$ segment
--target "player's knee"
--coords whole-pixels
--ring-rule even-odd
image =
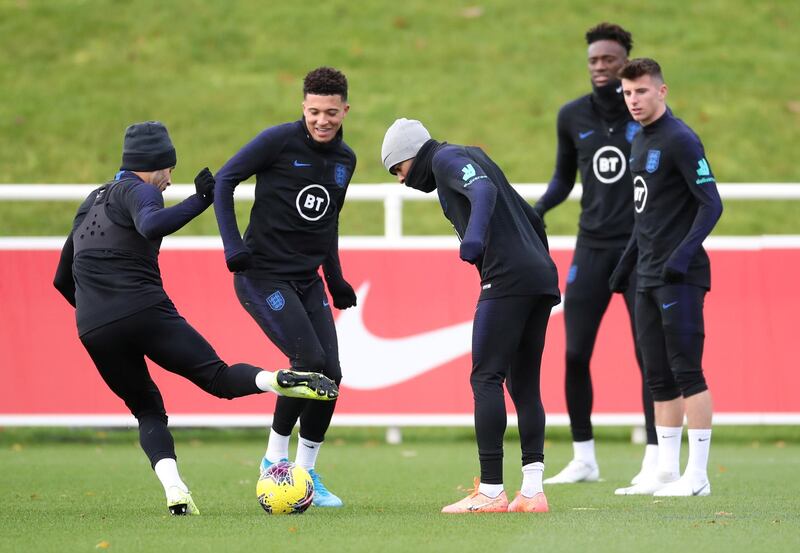
[[[649,373],[646,376],[646,382],[654,401],[670,401],[681,396],[681,390],[679,386],[671,376],[660,373],[653,374]]]
[[[698,368],[691,370],[684,370],[676,372],[675,377],[684,398],[689,397],[707,390],[708,388],[703,372]]]
[[[583,351],[577,350],[572,350],[568,349],[566,353],[566,371],[569,373],[574,375],[588,373],[589,369],[590,358]]]

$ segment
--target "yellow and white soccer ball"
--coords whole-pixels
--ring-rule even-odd
[[[266,470],[261,473],[256,489],[258,501],[266,513],[275,515],[280,514],[302,514],[312,503],[314,492],[314,486],[311,476],[304,468],[287,461],[282,461],[273,464]]]

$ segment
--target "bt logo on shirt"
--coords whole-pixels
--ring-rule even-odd
[[[296,198],[296,207],[298,212],[303,219],[310,221],[316,221],[322,218],[327,211],[330,201],[330,197],[328,191],[322,186],[318,184],[313,184],[305,187],[299,192]]]
[[[645,180],[640,176],[636,176],[634,179],[634,206],[636,213],[641,213],[644,209],[647,201],[648,191]]]
[[[618,181],[624,175],[627,168],[627,161],[621,150],[613,146],[605,146],[598,149],[595,153],[593,159],[593,169],[595,176],[601,183],[610,184]]]

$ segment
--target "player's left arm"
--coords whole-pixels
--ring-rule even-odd
[[[213,201],[214,178],[206,167],[195,177],[196,193],[177,204],[165,209],[162,194],[156,187],[146,184],[140,184],[130,187],[125,194],[127,206],[138,232],[148,239],[155,239],[164,237],[177,231],[208,208]]]
[[[684,238],[665,263],[662,276],[666,282],[676,282],[683,279],[692,260],[706,237],[711,233],[723,210],[715,179],[701,142],[697,136],[692,133],[684,133],[674,141],[675,155],[675,164],[682,176],[688,189],[698,202],[698,209],[691,227]]]
[[[448,149],[443,149],[434,156],[433,165],[433,170],[438,186],[446,186],[453,191],[466,197],[470,204],[470,214],[467,226],[461,241],[460,250],[460,258],[468,263],[477,264],[483,255],[487,238],[489,224],[495,207],[497,192],[496,186],[476,161],[459,152]]]
[[[345,309],[356,306],[357,298],[355,292],[352,287],[344,278],[339,255],[338,238],[339,230],[339,217],[344,204],[347,189],[351,178],[355,170],[356,162],[355,156],[353,156],[352,163],[352,168],[348,181],[345,185],[345,193],[342,197],[342,201],[337,207],[337,215],[335,232],[331,240],[331,244],[323,264],[323,275],[325,279],[328,290],[330,292],[334,305],[338,309]]]

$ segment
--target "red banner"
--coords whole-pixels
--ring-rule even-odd
[[[478,277],[473,268],[459,260],[455,249],[345,249],[341,256],[346,276],[359,294],[358,308],[336,312],[344,377],[337,415],[472,415],[472,395],[469,387],[471,322],[478,293]],[[800,249],[711,249],[713,289],[706,298],[706,343],[704,366],[717,413],[797,415],[800,411],[800,380],[794,348],[800,293],[794,281],[800,270]],[[77,337],[73,310],[50,284],[59,255],[57,250],[0,250],[0,374],[0,425],[11,416],[128,414],[122,402],[106,388]],[[239,305],[220,250],[167,250],[160,255],[165,287],[182,315],[205,336],[226,362],[247,362],[271,369],[288,366],[286,360]],[[592,363],[595,414],[640,414],[639,378],[625,306],[618,295],[612,302],[600,330]],[[209,396],[185,380],[151,364],[152,376],[161,388],[169,414],[270,414],[275,401],[271,394],[226,401]],[[542,392],[548,415],[566,412],[563,388],[565,343],[561,305],[552,312],[543,361]],[[571,259],[570,249],[554,250],[562,285]]]

